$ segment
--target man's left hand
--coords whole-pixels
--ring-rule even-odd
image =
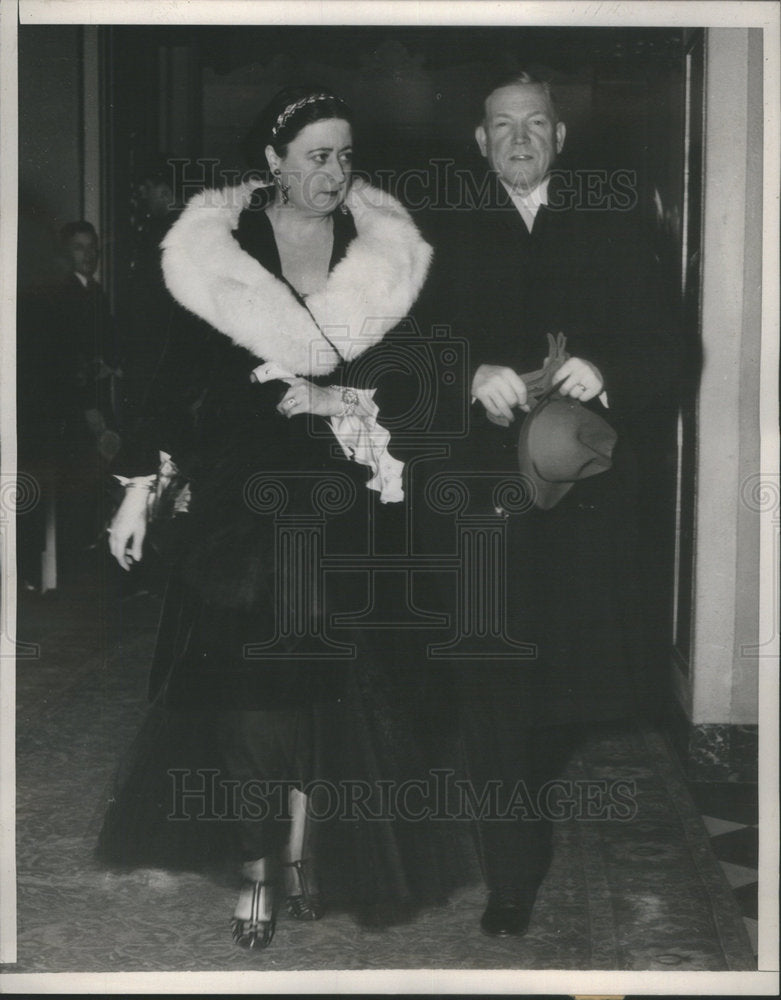
[[[600,395],[604,388],[604,381],[598,368],[591,363],[581,358],[571,357],[556,372],[553,377],[553,384],[564,381],[558,390],[563,396],[570,396],[582,402],[586,402]]]

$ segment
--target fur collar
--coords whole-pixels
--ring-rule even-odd
[[[432,248],[424,242],[408,213],[394,198],[357,179],[345,201],[354,218],[357,234],[344,257],[330,273],[324,290],[307,298],[308,313],[288,287],[242,249],[232,235],[259,182],[252,182],[219,190],[205,190],[193,197],[162,243],[162,265],[165,282],[172,296],[184,307],[263,361],[273,361],[301,376],[328,375],[341,361],[313,322],[312,315],[348,361],[376,343],[405,316],[421,290],[431,258]]]

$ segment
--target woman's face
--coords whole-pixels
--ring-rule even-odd
[[[266,150],[267,159],[272,170],[280,169],[279,179],[288,189],[289,204],[310,215],[329,215],[343,202],[349,187],[352,159],[352,129],[346,121],[339,119],[327,119],[305,126],[288,145],[286,155],[280,158],[270,145]]]

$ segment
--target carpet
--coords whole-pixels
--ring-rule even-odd
[[[199,875],[148,870],[118,875],[97,868],[91,853],[105,795],[117,760],[128,746],[143,715],[146,672],[154,640],[155,600],[147,599],[140,609],[130,601],[109,630],[80,628],[67,615],[44,635],[38,659],[20,663],[17,751],[18,962],[4,972],[197,971],[433,968],[437,969],[684,970],[751,970],[757,967],[736,902],[708,844],[707,834],[664,734],[649,730],[603,729],[592,734],[572,761],[565,777],[580,798],[576,816],[565,815],[556,825],[553,865],[541,889],[527,935],[521,939],[489,939],[477,927],[485,896],[478,876],[443,905],[420,912],[413,922],[377,931],[358,926],[348,914],[333,912],[316,924],[300,924],[282,914],[271,949],[256,954],[239,950],[230,941],[229,920],[234,900],[232,889]],[[603,809],[606,793],[616,806],[611,817]]]

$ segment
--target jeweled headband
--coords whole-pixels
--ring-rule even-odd
[[[329,93],[317,93],[301,99],[287,106],[280,114],[271,130],[271,136],[275,138],[280,129],[284,127],[292,116],[301,109],[306,106],[321,101],[334,101],[341,104],[345,103],[338,97]]]

